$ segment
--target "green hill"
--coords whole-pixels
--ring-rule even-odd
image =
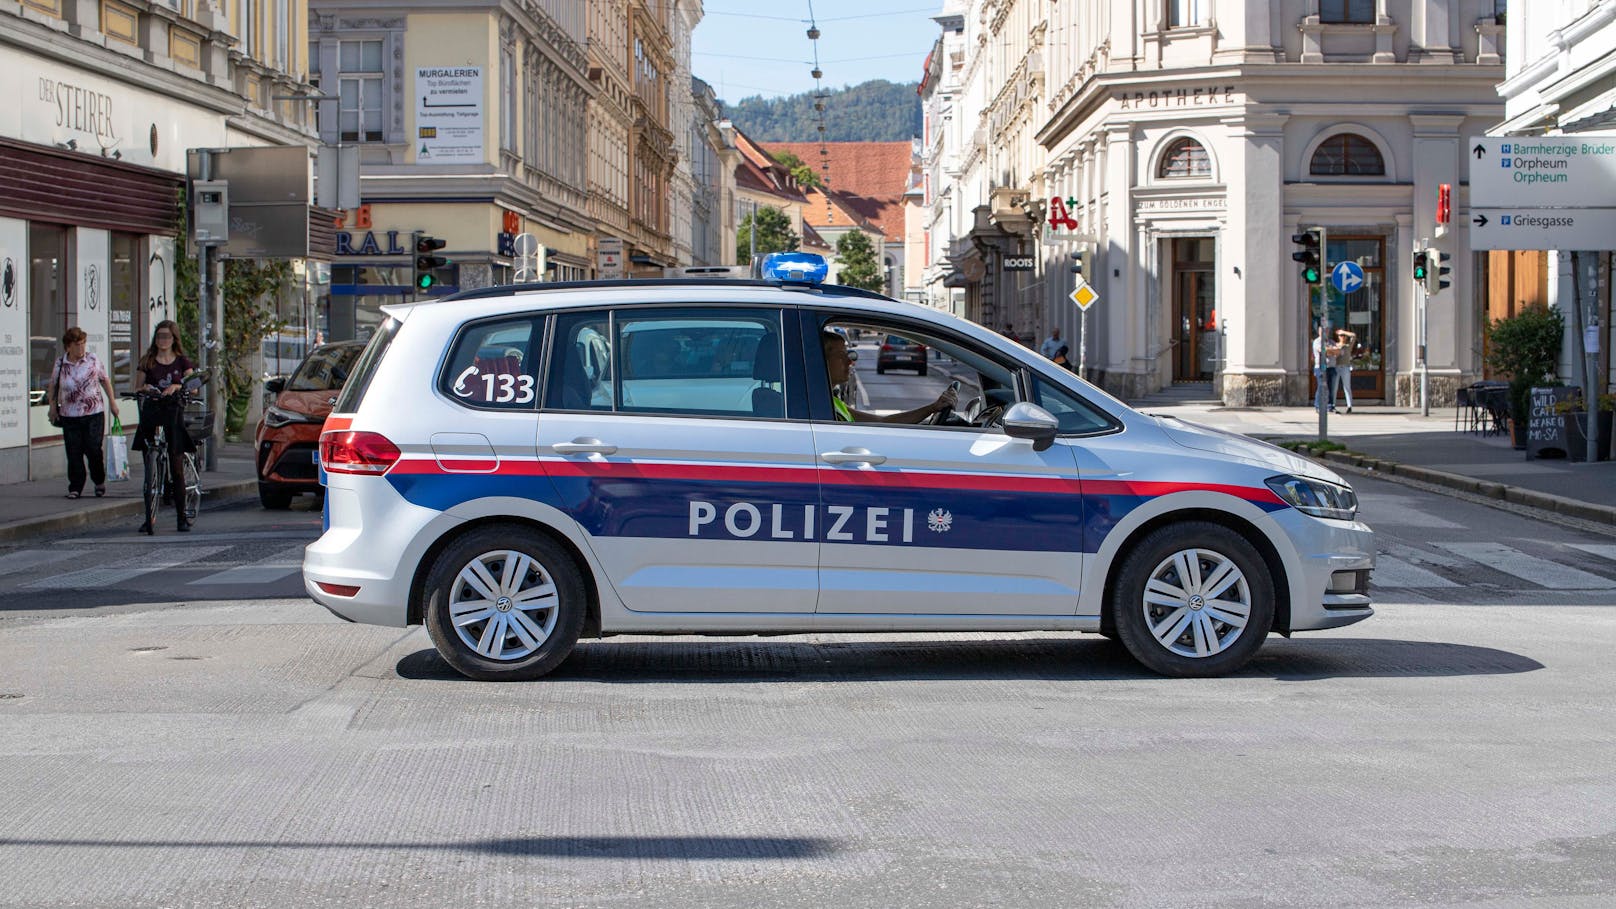
[[[873,80],[855,86],[826,90],[825,115],[826,141],[901,141],[921,135],[922,113],[915,83],[895,83],[884,80]],[[725,108],[726,114],[746,134],[758,141],[818,141],[821,137],[817,130],[818,120],[812,92],[771,98],[753,95]]]

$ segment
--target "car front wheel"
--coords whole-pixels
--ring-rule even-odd
[[[523,527],[493,526],[478,529],[456,540],[439,554],[428,576],[425,622],[436,649],[453,668],[469,678],[488,681],[532,680],[552,672],[568,656],[580,635],[586,610],[584,583],[570,555],[551,539]]]
[[[1179,677],[1210,677],[1234,672],[1253,657],[1271,629],[1274,611],[1275,583],[1262,556],[1246,538],[1224,526],[1208,522],[1186,522],[1158,528],[1139,541],[1122,564],[1109,606],[1116,631],[1127,650],[1144,666],[1163,675]]]

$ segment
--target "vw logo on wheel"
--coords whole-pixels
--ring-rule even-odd
[[[509,612],[513,607],[513,602],[509,597],[501,596],[495,601],[495,608],[500,612]]]
[[[1189,608],[1193,610],[1201,610],[1205,605],[1205,599],[1200,595],[1192,595],[1188,600]]]

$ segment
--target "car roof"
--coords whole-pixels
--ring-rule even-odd
[[[868,312],[912,316],[927,314],[950,316],[935,309],[917,304],[899,301],[875,293],[841,285],[814,285],[791,282],[744,280],[641,279],[624,281],[556,282],[484,288],[429,300],[387,305],[380,308],[386,315],[406,321],[413,312],[452,312],[456,322],[510,313],[648,304],[685,304],[834,305]],[[438,303],[454,303],[453,307],[438,307]]]

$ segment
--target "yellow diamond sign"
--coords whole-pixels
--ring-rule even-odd
[[[1086,310],[1099,300],[1100,296],[1094,289],[1080,278],[1077,286],[1069,295],[1069,299],[1077,305],[1080,310]]]

